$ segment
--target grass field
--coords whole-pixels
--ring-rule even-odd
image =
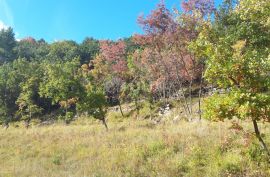
[[[73,177],[94,176],[113,176],[117,177],[136,176],[140,177],[155,176],[169,177],[178,176],[203,177],[210,176],[233,176],[237,177],[246,176],[252,176],[265,177],[270,176],[270,167],[264,158],[263,152],[252,134],[252,130],[250,125],[246,123],[242,123],[244,130],[230,130],[231,122],[217,123],[210,123],[205,121],[199,122],[189,122],[181,121],[177,123],[170,123],[155,125],[148,121],[127,120],[120,122],[109,122],[109,129],[108,133],[99,122],[93,122],[83,119],[76,121],[71,125],[57,124],[45,127],[33,127],[29,129],[10,127],[8,130],[0,129],[0,177],[14,177]],[[270,130],[269,125],[265,124],[260,124],[262,131],[267,133],[266,137],[269,146],[270,138],[269,134]]]

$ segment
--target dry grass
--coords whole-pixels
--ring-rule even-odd
[[[83,119],[76,122],[68,126],[59,124],[46,127],[33,127],[29,129],[19,128],[12,127],[6,130],[0,129],[0,176],[6,177],[10,176],[31,177],[64,177],[103,176],[113,176],[118,177],[123,176],[169,176],[192,176],[196,177],[213,176],[270,176],[270,167],[263,158],[263,154],[253,137],[249,132],[250,126],[244,125],[246,132],[231,130],[229,129],[230,123],[223,123],[195,122],[191,123],[185,122],[179,122],[176,124],[169,123],[160,125],[154,125],[148,121],[137,121],[126,120],[119,123],[113,122],[109,122],[110,129],[107,133],[102,125],[94,122],[89,122]],[[264,132],[269,133],[263,138],[270,140],[269,134],[270,130],[269,124],[260,125]]]

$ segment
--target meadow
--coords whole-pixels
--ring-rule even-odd
[[[209,122],[204,120],[189,122],[181,120],[176,122],[174,121],[167,121],[159,124],[155,124],[148,120],[121,119],[108,121],[109,131],[106,131],[100,122],[85,118],[80,118],[69,125],[58,123],[47,126],[32,125],[28,130],[18,123],[10,126],[7,130],[0,128],[0,176],[3,177],[52,177],[113,176],[118,177],[123,176],[135,176],[139,177],[158,176],[166,177],[177,176],[203,177],[232,176],[239,177],[243,176],[258,177],[266,177],[270,175],[270,166],[266,159],[263,151],[253,133],[252,124],[248,122]],[[261,132],[265,133],[270,131],[270,126],[266,124],[260,124]],[[264,137],[269,145],[270,139],[269,134],[265,134]]]

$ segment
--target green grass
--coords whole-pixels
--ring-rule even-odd
[[[79,119],[70,125],[58,124],[46,127],[39,127],[35,126],[29,129],[10,127],[8,130],[0,129],[0,176],[7,177],[11,176],[30,177],[62,177],[105,176],[122,177],[131,176],[146,177],[151,176],[172,177],[182,176],[199,177],[252,176],[265,177],[270,176],[270,166],[266,162],[264,154],[253,135],[250,123],[242,123],[245,131],[238,131],[229,129],[231,122],[217,123],[210,123],[205,121],[188,123],[180,120],[177,124],[169,123],[158,125],[153,125],[150,121],[134,120],[126,119],[120,122],[112,121],[108,123],[110,129],[107,133],[104,128],[100,123],[83,119]],[[265,124],[260,124],[262,131],[268,133],[264,137],[267,141],[269,146],[270,138],[269,134],[270,130],[269,125]]]

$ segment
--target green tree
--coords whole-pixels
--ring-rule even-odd
[[[24,59],[17,59],[12,62],[8,63],[6,63],[0,66],[0,103],[1,101],[0,108],[0,116],[3,124],[9,125],[8,124],[9,122],[15,120],[19,120],[19,117],[16,116],[16,111],[18,110],[18,106],[16,105],[16,101],[21,93],[21,89],[20,85],[30,76],[30,74],[34,72],[33,67],[31,70],[30,63],[28,62]]]
[[[99,41],[94,39],[95,38],[85,38],[83,42],[81,43],[79,47],[80,51],[81,60],[81,64],[85,64],[90,62],[89,61],[94,59],[97,54],[98,54],[100,49],[99,48]]]
[[[89,114],[94,118],[99,120],[102,121],[102,122],[105,127],[107,131],[108,129],[108,127],[106,122],[107,104],[106,98],[103,91],[92,86],[88,85],[87,85],[84,96],[81,100],[78,105],[78,111],[83,112],[85,112]]]
[[[8,29],[4,29],[0,30],[0,63],[7,62],[5,61],[10,61],[15,59],[14,47],[16,46],[16,43],[14,35],[13,29],[9,27]]]
[[[21,84],[21,92],[16,102],[19,108],[18,111],[19,114],[25,122],[26,124],[26,128],[28,128],[31,120],[32,120],[33,117],[40,114],[42,110],[42,108],[37,104],[36,99],[38,91],[39,83],[38,78],[36,77],[30,77],[27,81]]]
[[[64,117],[67,123],[74,117],[74,113],[77,101],[80,97],[83,90],[80,82],[80,78],[78,74],[79,65],[80,65],[78,58],[71,61],[63,62],[63,61],[52,64],[45,63],[44,65],[45,71],[43,80],[40,85],[39,92],[42,97],[46,98],[51,99],[53,105],[59,105],[64,111],[65,117]]]
[[[13,63],[9,63],[7,64],[3,64],[0,68],[0,111],[1,123],[8,126],[8,123],[13,120],[14,120],[14,114],[16,110],[16,105],[14,104],[18,96],[19,91],[18,82],[17,77],[16,79],[16,74],[13,69],[12,64]]]
[[[136,50],[141,48],[143,46],[141,46],[137,44],[133,41],[133,37],[127,37],[129,38],[124,38],[123,40],[126,46],[126,54],[130,54],[135,52]]]
[[[79,57],[80,55],[79,47],[77,43],[73,41],[59,41],[61,42],[56,42],[50,45],[49,53],[47,56],[47,58],[48,60],[53,62],[58,61],[70,61],[74,59],[75,58]]]
[[[29,38],[22,39],[22,40],[18,42],[15,48],[15,53],[16,51],[17,58],[26,58],[28,60],[35,58],[36,58],[36,53],[38,48],[38,44],[34,38],[29,37]]]
[[[270,121],[270,79],[269,75],[270,71],[270,57],[269,53],[270,47],[270,25],[269,21],[270,13],[270,2],[266,0],[259,1],[255,0],[241,0],[237,6],[226,15],[224,19],[219,19],[219,25],[210,25],[209,23],[205,26],[196,42],[199,49],[208,57],[205,77],[208,82],[215,84],[219,87],[229,90],[223,95],[216,95],[206,100],[205,117],[212,120],[219,120],[236,118],[243,119],[251,119],[253,123],[256,135],[263,147],[270,157],[270,153],[265,143],[262,138],[258,127],[257,122],[261,120],[268,122]],[[223,24],[223,31],[219,33],[221,24]]]
[[[128,71],[126,74],[129,79],[124,83],[121,89],[121,91],[120,98],[125,101],[131,101],[135,103],[136,115],[138,119],[139,111],[139,110],[141,106],[139,101],[145,98],[149,98],[150,92],[149,88],[149,84],[144,78],[146,74],[146,73],[141,66],[139,61],[138,53],[140,53],[140,52],[139,48],[132,54],[128,55],[127,60]]]
[[[84,90],[81,94],[81,98],[78,103],[77,110],[82,113],[86,113],[90,114],[93,118],[100,120],[104,125],[106,129],[108,131],[108,127],[106,121],[106,115],[108,106],[106,97],[104,93],[104,89],[97,83],[95,81],[91,71],[91,68],[87,67],[89,66],[85,64],[81,66],[81,80]]]

